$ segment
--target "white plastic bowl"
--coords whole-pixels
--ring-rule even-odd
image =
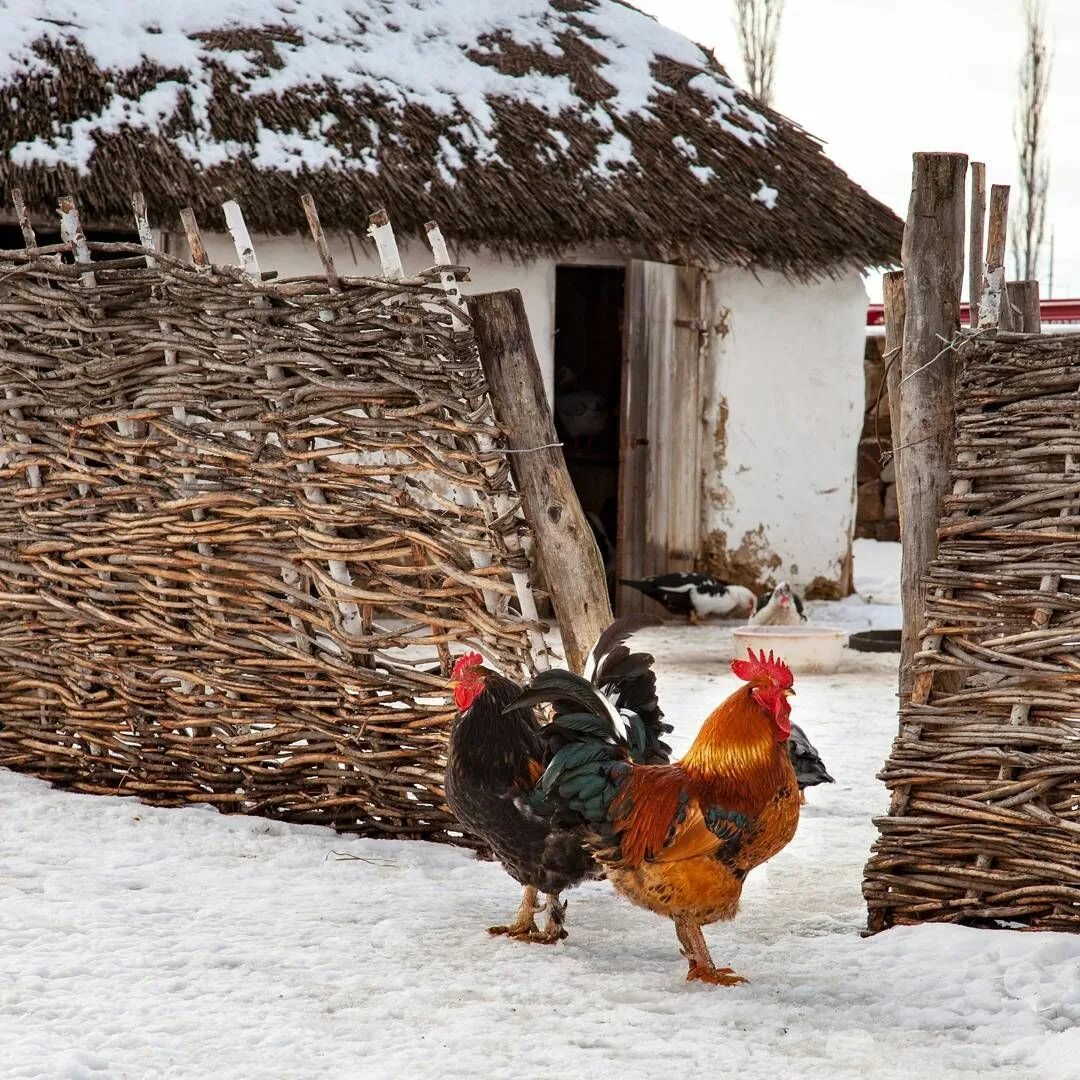
[[[733,631],[735,659],[745,658],[748,649],[763,650],[767,655],[770,651],[789,666],[794,673],[833,673],[839,667],[848,635],[846,631],[833,627],[817,625],[797,626],[741,626]]]

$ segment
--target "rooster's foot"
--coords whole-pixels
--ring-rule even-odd
[[[697,964],[692,964],[686,977],[687,981],[701,981],[712,985],[731,986],[746,983],[747,979],[738,975],[730,968],[716,968],[711,966],[707,967]]]
[[[517,921],[508,925],[500,925],[489,927],[487,931],[491,936],[507,936],[517,939],[530,939],[532,935],[540,932],[534,920],[530,918],[527,922],[522,923]]]
[[[494,936],[508,936],[518,939],[529,940],[531,936],[540,933],[534,918],[535,912],[544,910],[545,906],[537,902],[537,888],[526,885],[514,922],[508,925],[493,926],[488,928],[488,933]]]
[[[553,930],[548,925],[542,930],[537,930],[532,933],[521,935],[514,935],[516,940],[534,944],[553,945],[568,937],[568,932],[560,927]]]
[[[730,968],[718,968],[714,965],[700,926],[692,919],[686,916],[675,916],[674,922],[682,953],[689,963],[689,970],[686,977],[687,981],[700,981],[714,985],[730,986],[746,982],[745,978],[739,976]]]
[[[560,901],[557,895],[550,895],[546,903],[540,910],[547,910],[548,917],[543,930],[539,930],[534,927],[533,931],[526,934],[514,935],[517,940],[538,944],[552,945],[567,938],[568,934],[564,928],[565,914],[568,903]]]

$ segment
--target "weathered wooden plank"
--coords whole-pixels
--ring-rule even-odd
[[[925,599],[921,584],[937,548],[937,530],[943,497],[951,490],[955,413],[954,386],[954,353],[946,347],[960,331],[960,296],[964,265],[966,154],[914,154],[913,184],[902,250],[906,304],[900,392],[900,429],[895,458],[904,525],[901,582],[904,622],[900,671],[908,672],[925,620]]]
[[[667,423],[660,425],[658,444],[668,451],[664,465],[667,482],[659,497],[667,504],[667,532],[663,563],[663,570],[694,571],[701,545],[702,447],[703,435],[702,384],[708,333],[703,317],[704,273],[697,267],[677,267],[675,273],[675,320],[673,333],[674,345],[667,370],[658,370],[665,360],[657,356],[653,374],[670,387]]]
[[[542,554],[568,665],[580,673],[590,647],[612,618],[601,557],[573,486],[555,430],[522,297],[518,290],[469,296],[469,307],[492,402],[510,448],[513,476]]]
[[[624,296],[624,334],[620,418],[618,516],[616,550],[616,575],[618,579],[638,579],[646,575],[646,494],[649,472],[649,448],[650,372],[647,344],[646,262],[632,261],[627,267]],[[619,615],[643,612],[650,601],[635,590],[621,587],[616,590]]]
[[[685,270],[685,326],[679,329],[679,267],[655,262],[633,261],[628,266],[625,297],[626,320],[620,441],[619,537],[617,543],[617,577],[634,579],[692,567],[699,547],[700,509],[700,383],[701,345],[698,328],[701,302],[695,270]],[[634,590],[620,589],[619,613],[651,610],[653,605]]]
[[[676,307],[677,267],[651,262],[645,264],[644,278],[646,320],[644,344],[647,353],[650,405],[648,416],[648,468],[645,492],[645,572],[647,576],[665,573],[669,570],[669,536],[677,525],[672,516],[672,488],[679,484],[676,428],[684,424],[688,400],[674,378],[672,367],[676,349]]]

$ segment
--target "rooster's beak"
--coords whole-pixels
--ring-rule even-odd
[[[784,691],[784,697],[792,697],[796,696],[794,689],[788,689]]]

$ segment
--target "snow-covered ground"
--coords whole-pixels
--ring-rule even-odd
[[[569,893],[569,940],[551,949],[489,938],[483,929],[512,915],[519,890],[498,866],[461,851],[429,844],[345,839],[325,829],[219,815],[209,810],[156,810],[130,800],[58,793],[35,780],[0,771],[0,1078],[279,1078],[594,1077],[893,1078],[1080,1077],[1080,937],[930,926],[862,938],[861,868],[875,834],[870,818],[887,804],[875,775],[894,735],[895,657],[851,653],[839,674],[800,678],[794,713],[818,747],[838,783],[814,790],[793,844],[747,880],[741,917],[707,932],[715,958],[752,980],[735,989],[689,985],[670,924],[621,900],[602,882]],[[686,747],[705,713],[737,684],[727,670],[729,630],[670,625],[642,636],[654,650],[677,753]],[[897,625],[895,609],[847,603],[814,606],[814,618],[847,625]]]

